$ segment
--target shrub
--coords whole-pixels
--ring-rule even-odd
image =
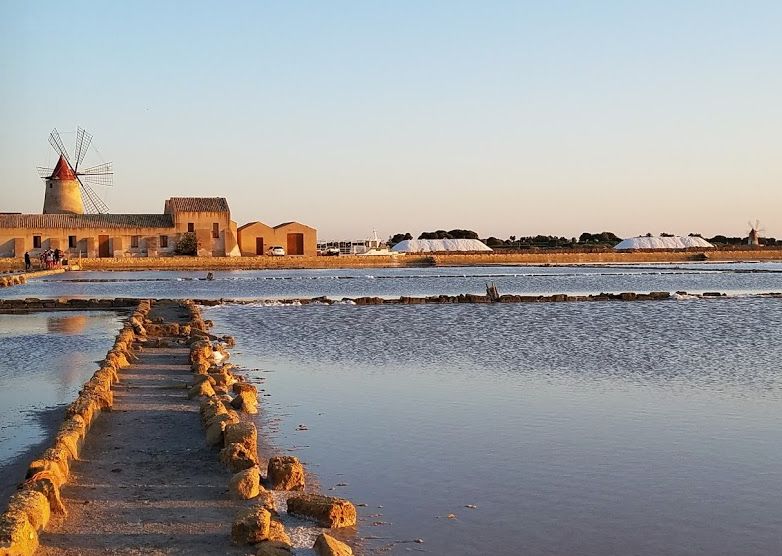
[[[195,233],[191,232],[185,232],[177,242],[175,248],[175,253],[178,255],[197,255],[197,242]]]

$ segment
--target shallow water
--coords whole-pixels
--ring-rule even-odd
[[[51,437],[60,420],[58,410],[73,401],[82,385],[98,368],[96,362],[102,359],[110,347],[120,325],[120,315],[112,312],[45,312],[15,315],[0,314],[0,344],[3,350],[3,357],[0,361],[0,503],[6,491],[23,478],[23,469],[20,474],[10,469],[18,459],[38,455],[26,453]],[[48,418],[53,413],[57,413],[57,418]]]
[[[782,547],[782,468],[777,464],[782,456],[782,372],[782,303],[779,299],[737,298],[621,304],[610,303],[525,305],[221,307],[205,309],[217,329],[237,336],[232,361],[248,368],[266,390],[264,420],[279,418],[278,428],[266,429],[280,450],[296,453],[318,476],[322,491],[365,503],[356,540],[368,552],[451,554],[709,555],[774,554]]]
[[[328,296],[333,298],[367,296],[397,297],[471,293],[483,294],[487,282],[495,282],[501,294],[588,294],[606,292],[686,291],[696,293],[715,291],[732,294],[748,294],[760,292],[782,292],[782,263],[693,263],[680,265],[641,265],[485,267],[378,269],[215,271],[213,281],[205,281],[205,272],[152,271],[124,272],[72,272],[31,280],[27,285],[0,289],[0,298],[49,297],[142,297],[220,299],[269,299]]]

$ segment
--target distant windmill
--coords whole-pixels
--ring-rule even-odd
[[[747,241],[748,245],[753,245],[757,246],[760,245],[760,232],[766,231],[761,227],[760,222],[757,218],[754,224],[750,221],[748,222],[749,228],[748,237]]]
[[[81,167],[91,144],[92,135],[77,126],[75,146],[72,159],[65,147],[59,133],[56,128],[50,133],[49,142],[60,157],[54,168],[38,167],[39,175],[46,180],[46,189],[43,213],[62,213],[83,214],[85,211],[92,214],[102,214],[110,212],[108,207],[90,185],[103,186],[113,186],[113,173],[110,161],[86,168]]]

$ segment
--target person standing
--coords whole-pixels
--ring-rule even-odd
[[[25,271],[27,271],[31,270],[31,261],[30,257],[29,252],[25,252],[24,255]]]

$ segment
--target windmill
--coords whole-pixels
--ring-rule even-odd
[[[113,186],[113,173],[110,161],[84,168],[83,163],[92,141],[92,135],[80,127],[77,127],[75,147],[71,158],[56,128],[50,133],[49,142],[60,158],[54,168],[38,167],[39,176],[47,181],[43,213],[70,213],[81,214],[85,212],[93,214],[104,214],[109,212],[108,207],[91,186]]]
[[[760,245],[760,233],[766,230],[761,228],[760,221],[756,219],[754,225],[750,220],[748,223],[750,229],[748,233],[747,244],[756,246]]]

